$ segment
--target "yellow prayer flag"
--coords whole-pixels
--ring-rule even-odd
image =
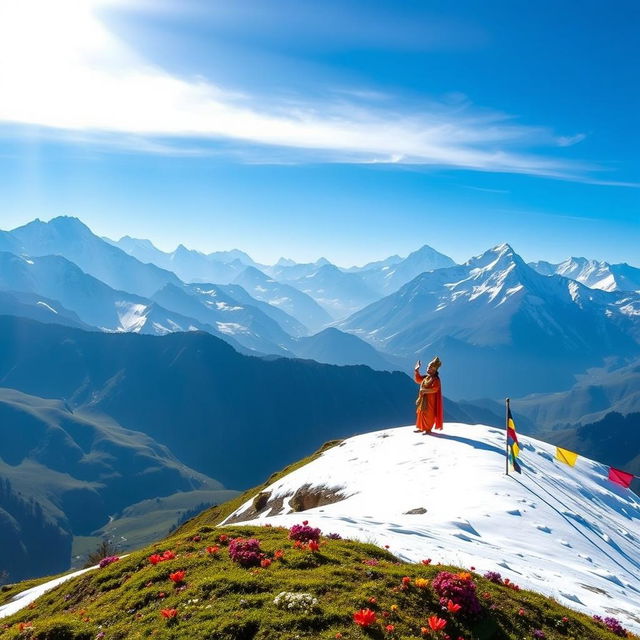
[[[578,454],[556,446],[556,459],[570,466],[575,466],[578,456]]]
[[[517,443],[514,443],[511,445],[514,456],[517,457],[519,456],[520,449]]]
[[[516,430],[515,423],[512,417],[510,416],[509,415],[508,422],[508,426],[515,430]]]

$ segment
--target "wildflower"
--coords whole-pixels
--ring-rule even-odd
[[[199,535],[194,535],[191,540],[195,542],[197,542],[201,541],[201,536]]]
[[[308,524],[308,521],[306,520],[304,520],[302,524],[305,526],[309,525]]]
[[[376,622],[376,614],[372,610],[368,609],[362,609],[357,612],[353,613],[353,619],[356,625],[360,626],[364,628],[368,627]]]
[[[389,545],[384,545],[385,550],[386,549],[389,549],[390,548]]]
[[[428,622],[431,629],[435,631],[439,631],[444,629],[447,625],[447,621],[434,615],[428,618]]]
[[[219,546],[215,545],[211,546],[206,547],[206,550],[209,555],[217,554],[219,550]]]
[[[273,601],[277,608],[293,611],[309,612],[318,604],[318,600],[311,594],[307,593],[285,592],[280,592]]]
[[[309,551],[315,552],[319,551],[320,546],[318,541],[312,540],[308,543],[308,547]]]
[[[390,606],[390,608],[392,612],[394,612],[398,611],[398,605],[394,604]]]
[[[421,627],[421,634],[423,635],[425,635],[431,632],[429,630],[427,627]]]
[[[177,571],[169,575],[169,579],[176,584],[182,583],[183,582],[186,575],[186,571]]]
[[[121,559],[117,556],[109,556],[102,559],[99,564],[99,568],[103,568],[111,564],[120,560]]]
[[[31,622],[24,622],[22,623],[18,623],[18,630],[21,632],[27,629],[29,629],[33,628],[33,623]]]
[[[339,640],[343,638],[343,637],[342,633],[338,632],[335,634],[335,638]]]
[[[546,636],[544,632],[541,630],[537,629],[532,632],[533,637],[537,639],[543,640]]]
[[[471,579],[471,574],[467,572],[461,572],[457,574],[457,577],[461,579],[462,580],[467,580]]]
[[[460,604],[456,604],[451,600],[449,600],[447,604],[447,608],[450,613],[456,613],[462,608]]]
[[[179,612],[175,609],[161,609],[161,614],[164,618],[169,619],[175,618]]]
[[[160,592],[157,597],[160,599],[162,599],[166,597],[166,594],[164,592]]]
[[[225,534],[220,534],[217,539],[218,542],[222,544],[226,544],[228,541],[228,536]]]
[[[430,565],[432,563],[432,559],[430,558],[429,558],[422,560],[421,563],[426,566]]]
[[[267,568],[271,565],[272,561],[271,560],[267,558],[263,558],[260,563],[262,568]]]
[[[377,599],[374,597],[370,597],[368,600],[369,603],[374,605],[377,604]]]
[[[406,576],[405,575],[402,579],[402,584],[406,586],[407,586],[411,583],[412,579],[410,577]]]
[[[304,521],[302,525],[293,525],[289,531],[289,539],[306,543],[313,541],[318,542],[322,531],[318,528],[313,528],[308,525],[308,521]]]
[[[166,561],[169,560],[174,559],[176,558],[176,554],[174,552],[170,550],[166,550],[162,555],[162,561]]]
[[[162,558],[163,557],[158,554],[154,554],[150,556],[149,555],[148,561],[149,559],[150,564],[155,565],[161,562],[162,562]]]
[[[385,630],[389,633],[393,633],[395,630],[395,626],[391,624],[385,626]]]
[[[518,611],[518,615],[523,616],[525,615],[525,610],[522,608],[521,607]]]
[[[339,540],[343,538],[342,537],[340,534],[336,533],[330,533],[325,536],[329,539],[335,540]]]
[[[429,584],[429,580],[428,580],[424,578],[416,578],[414,582],[415,586],[421,589],[422,589],[426,588]]]
[[[255,539],[250,539],[236,538],[229,543],[229,555],[231,560],[244,567],[252,567],[260,565],[261,561],[265,555],[261,552],[259,540]]]
[[[274,552],[274,558],[277,559],[282,559],[284,556],[284,551],[279,549]]]

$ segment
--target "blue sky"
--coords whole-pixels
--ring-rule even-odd
[[[147,237],[167,251],[180,243],[205,251],[242,247],[259,261],[272,262],[282,255],[306,262],[324,256],[347,267],[398,252],[401,256],[426,243],[460,261],[506,240],[527,259],[560,260],[572,254],[640,265],[640,175],[638,159],[640,97],[638,83],[640,9],[636,2],[468,2],[247,0],[232,2],[181,0],[61,0],[56,4],[26,0],[0,12],[0,59],[15,61],[0,68],[0,228],[11,228],[36,217],[46,219],[61,214],[77,215],[101,235]]]

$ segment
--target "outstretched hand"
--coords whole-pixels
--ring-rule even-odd
[[[421,365],[421,361],[419,359],[416,363],[415,368],[416,370],[420,369]]]

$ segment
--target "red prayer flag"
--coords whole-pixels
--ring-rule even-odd
[[[629,488],[634,477],[634,475],[614,468],[610,468],[608,478],[609,480],[626,488]]]

